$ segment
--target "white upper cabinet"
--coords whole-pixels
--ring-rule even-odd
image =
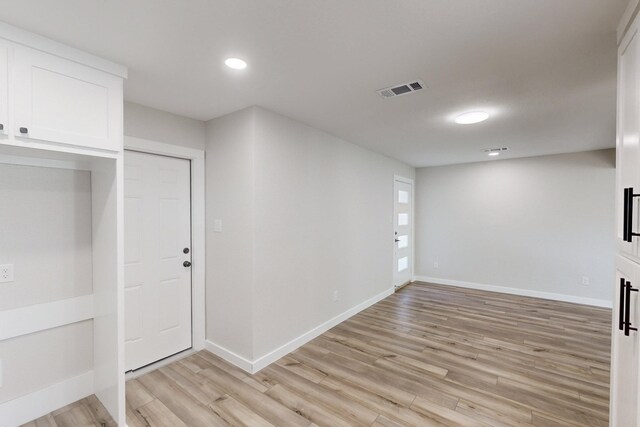
[[[3,128],[0,132],[0,146],[25,148],[29,150],[43,150],[104,157],[116,157],[123,149],[123,80],[128,75],[125,67],[51,40],[0,22],[0,122]],[[6,151],[15,152],[16,148],[10,148]]]
[[[8,131],[9,124],[8,119],[8,66],[8,46],[0,40],[0,141],[5,138]]]
[[[15,45],[12,68],[14,126],[13,133],[19,139],[24,138],[117,152],[122,150],[122,118],[123,100],[122,78],[40,51]]]
[[[630,26],[619,47],[618,64],[618,101],[617,146],[617,240],[618,249],[624,254],[633,258],[639,255],[639,248],[640,236],[633,235],[640,232],[640,197],[634,195],[640,195],[640,132],[640,36],[638,33],[638,20]]]

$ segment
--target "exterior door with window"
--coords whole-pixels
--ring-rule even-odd
[[[394,287],[398,287],[410,282],[413,278],[413,221],[413,180],[396,177],[394,184]]]

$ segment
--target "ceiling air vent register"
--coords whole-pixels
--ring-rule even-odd
[[[385,99],[404,95],[411,94],[420,91],[425,87],[424,83],[420,80],[416,80],[409,82],[378,90],[376,91],[381,97]]]

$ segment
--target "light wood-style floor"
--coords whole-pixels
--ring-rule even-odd
[[[152,426],[345,426],[349,425],[384,426],[608,426],[608,414],[611,310],[551,301],[426,284],[413,284],[346,321],[255,375],[248,375],[205,350],[127,383],[127,411],[129,427]],[[96,399],[89,398],[27,425],[46,426],[111,425]]]

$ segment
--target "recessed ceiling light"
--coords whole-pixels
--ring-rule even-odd
[[[489,156],[493,156],[491,157],[497,156],[501,154],[501,152],[509,150],[508,149],[508,147],[501,147],[497,148],[489,148],[481,150]]]
[[[243,60],[238,58],[229,58],[225,60],[225,65],[226,65],[230,68],[237,70],[241,70],[246,68],[247,67],[247,63]]]
[[[473,124],[481,122],[486,120],[489,118],[489,114],[484,111],[473,111],[469,112],[466,112],[459,115],[455,118],[455,122],[459,124]]]

